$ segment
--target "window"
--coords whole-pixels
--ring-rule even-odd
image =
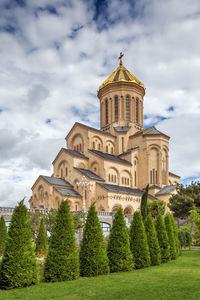
[[[155,182],[155,170],[153,168],[153,185]]]
[[[127,185],[129,185],[129,178],[127,178]]]
[[[66,167],[65,171],[65,175],[68,176],[68,168]]]
[[[116,174],[114,177],[114,181],[116,184]]]
[[[108,146],[106,146],[106,153],[108,153]]]
[[[81,145],[80,143],[79,147],[80,153],[81,151]]]
[[[95,149],[95,142],[93,142],[93,149]]]
[[[111,147],[111,154],[113,154],[113,147]]]
[[[153,181],[152,178],[152,171],[150,171],[150,181],[151,185]]]
[[[126,120],[129,120],[130,118],[130,103],[129,96],[126,96]]]
[[[79,210],[78,209],[78,205],[76,203],[75,207],[75,211]]]
[[[155,172],[155,183],[157,184],[158,183],[157,178],[157,169]]]
[[[61,169],[61,177],[63,177],[63,169]]]
[[[137,176],[136,178],[137,174],[135,170],[135,187],[137,184]]]
[[[136,99],[136,112],[135,110],[136,116],[136,123],[139,123],[138,112],[138,99]]]
[[[118,119],[118,96],[115,96],[115,120],[117,123]]]
[[[113,183],[114,178],[113,180],[113,175],[111,175],[111,180]]]
[[[109,173],[108,180],[110,183],[110,178],[111,180],[110,175]]]
[[[110,230],[110,224],[104,222],[100,222],[103,232],[109,232]]]
[[[124,152],[124,137],[122,137],[122,152]]]
[[[98,145],[98,149],[100,152],[100,142]]]
[[[124,178],[122,176],[122,184],[124,184]]]
[[[105,105],[105,112],[106,122],[106,126],[108,123],[108,101],[106,98]]]

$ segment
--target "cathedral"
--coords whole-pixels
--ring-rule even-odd
[[[32,196],[29,201],[31,208],[50,209],[57,209],[63,199],[68,199],[72,211],[88,210],[91,203],[95,202],[97,210],[113,212],[122,207],[125,214],[130,215],[140,208],[141,197],[147,184],[149,184],[149,201],[163,200],[167,204],[171,195],[176,193],[176,186],[180,181],[180,177],[170,172],[168,159],[169,155],[169,141],[170,137],[153,127],[143,128],[143,103],[145,92],[144,84],[125,68],[122,62],[123,53],[120,53],[119,65],[114,71],[100,86],[97,94],[100,104],[100,129],[93,128],[81,123],[76,122],[66,136],[66,148],[61,149],[53,161],[53,176],[39,176],[32,187]]]

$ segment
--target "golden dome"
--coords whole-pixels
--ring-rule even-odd
[[[122,61],[122,55],[120,52],[120,58],[119,56],[120,62],[120,64],[116,70],[100,85],[99,90],[108,85],[119,82],[129,82],[134,83],[144,88],[144,84],[130,72],[123,66]]]

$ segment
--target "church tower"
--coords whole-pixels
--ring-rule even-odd
[[[145,94],[144,84],[139,80],[130,72],[123,66],[122,59],[123,55],[121,52],[119,57],[120,63],[117,69],[103,82],[99,88],[98,95],[100,102],[100,114],[101,130],[108,132],[113,133],[114,129],[121,128],[131,128],[129,133],[133,134],[143,129],[143,98]]]

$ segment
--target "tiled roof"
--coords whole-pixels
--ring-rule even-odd
[[[149,194],[148,193],[148,198],[150,198],[152,200],[159,200],[153,196]]]
[[[176,185],[169,185],[171,186],[166,186],[161,189],[160,191],[155,194],[157,196],[165,194],[170,194],[176,190]]]
[[[62,149],[71,154],[78,157],[88,159],[88,157],[87,157],[83,154],[77,151],[65,148],[62,148]]]
[[[81,195],[79,193],[72,189],[68,189],[64,188],[55,187],[56,192],[57,191],[64,196],[72,196],[81,197]]]
[[[130,136],[131,137],[132,137],[136,136],[140,134],[147,135],[159,135],[161,134],[165,136],[170,137],[156,129],[153,125],[152,127],[143,129],[144,130],[141,130]],[[149,130],[150,129],[152,130]]]
[[[110,191],[114,192],[118,192],[128,194],[138,195],[142,195],[144,193],[141,190],[127,187],[115,185],[110,184],[98,183],[100,186]]]
[[[171,172],[169,172],[169,175],[174,176],[179,178],[181,177]]]
[[[161,132],[155,128],[156,129],[153,129],[149,131],[146,133],[143,134],[145,135],[160,135],[161,134],[167,136],[167,135]]]
[[[145,129],[138,131],[134,134],[129,137],[131,137],[136,136],[142,133],[148,129],[146,127]]]
[[[89,170],[84,169],[80,168],[77,168],[75,167],[73,168],[79,171],[86,176],[92,179],[101,181],[105,181],[105,180]]]
[[[131,127],[129,126],[116,126],[118,127],[114,127],[115,131],[120,132],[128,132]]]
[[[79,125],[88,129],[90,129],[99,133],[110,136],[114,138],[116,138],[116,137],[108,132],[106,132],[102,130],[97,129],[86,125],[78,122],[76,122],[73,126],[69,132],[66,137],[66,139],[71,132],[74,127],[74,126]]]
[[[57,185],[69,187],[72,187],[72,185],[68,182],[65,180],[61,178],[52,177],[48,176],[41,175],[41,177],[49,183],[53,185]]]
[[[149,189],[153,189],[158,188],[156,189],[161,189],[161,187],[157,185],[151,185],[150,184]]]
[[[90,149],[88,150],[95,154],[105,159],[111,160],[117,162],[125,164],[131,165],[131,163],[116,156],[105,153],[95,150],[90,150]]]
[[[122,155],[125,155],[133,151],[134,151],[140,147],[135,147],[133,148],[132,148],[127,151],[120,154],[119,157]]]

